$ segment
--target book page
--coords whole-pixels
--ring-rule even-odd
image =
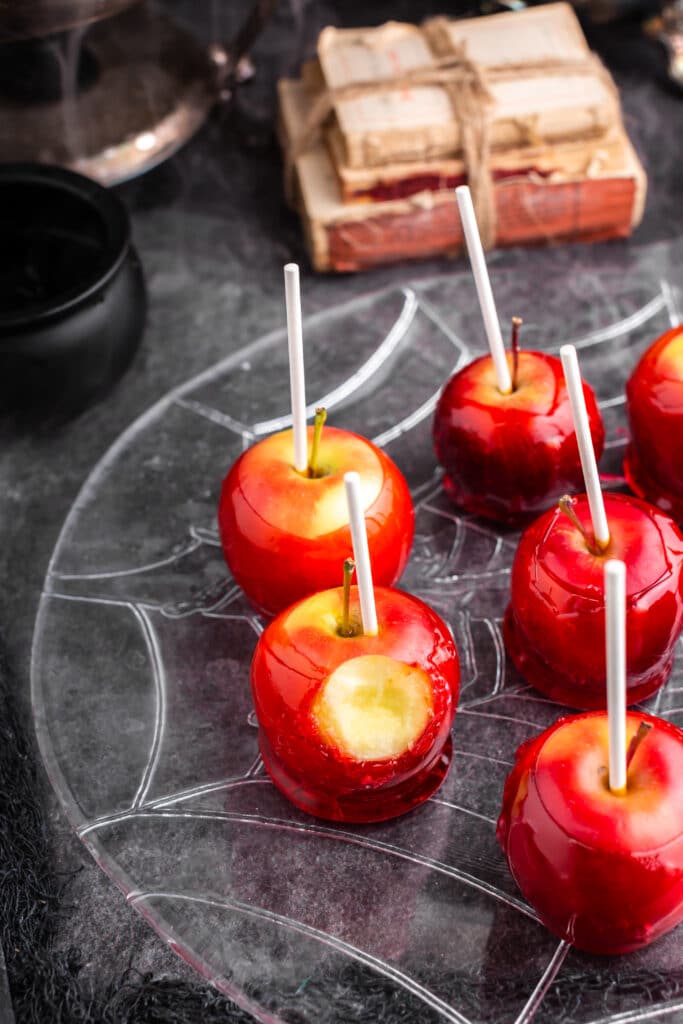
[[[343,132],[348,134],[361,132],[407,130],[436,125],[448,125],[454,118],[452,105],[445,90],[440,87],[417,87],[384,93],[370,94],[350,100],[339,101],[336,106],[338,122]]]
[[[325,29],[321,34],[318,46],[319,58],[326,81],[331,88],[339,88],[359,82],[380,81],[394,78],[416,68],[428,66],[434,62],[430,47],[420,31],[414,26],[391,22],[376,29],[348,30]]]
[[[589,49],[575,13],[567,3],[557,3],[531,9],[451,22],[449,26],[450,36],[456,44],[465,44],[468,58],[482,66],[503,67],[507,64],[534,63],[546,60],[565,61],[577,61],[587,58]]]
[[[386,93],[370,94],[350,100],[339,101],[336,106],[339,127],[346,135],[374,132],[406,131],[451,124],[454,120],[452,104],[445,89],[438,87],[417,87]],[[491,116],[492,122],[538,116],[552,111],[603,108],[610,104],[611,94],[600,78],[592,75],[569,75],[545,76],[539,89],[539,78],[518,78],[492,83],[489,88],[494,100]]]
[[[494,83],[489,88],[495,100],[495,108],[494,119],[518,118],[566,108],[583,109],[604,105],[609,102],[611,94],[600,78],[592,75],[577,75],[568,74],[543,77],[541,90],[538,78],[517,78]]]

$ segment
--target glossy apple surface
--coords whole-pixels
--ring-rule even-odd
[[[626,563],[627,619],[627,703],[632,704],[647,697],[666,681],[671,670],[675,644],[683,625],[683,535],[671,518],[649,504],[627,496],[605,494],[605,504],[612,542],[601,556],[590,552],[582,535],[559,508],[552,509],[528,527],[521,539],[512,565],[511,598],[504,621],[505,645],[516,667],[529,683],[559,702],[578,708],[606,707],[605,661],[604,562],[611,557]],[[590,514],[585,494],[575,498],[575,510],[580,521],[590,529]]]
[[[497,835],[517,884],[546,926],[555,934],[587,952],[614,954],[625,953],[648,944],[683,921],[683,731],[670,723],[645,714],[630,712],[627,717],[627,744],[644,720],[653,726],[635,752],[628,771],[626,792],[621,796],[611,792],[608,785],[608,728],[606,712],[594,712],[558,720],[552,727],[518,749],[516,761],[506,783]]]
[[[353,555],[343,475],[352,470],[358,471],[375,583],[389,586],[398,580],[408,560],[414,529],[414,510],[406,480],[391,459],[368,440],[346,431],[325,426],[319,446],[320,476],[311,478],[296,471],[292,465],[293,445],[291,429],[274,435],[246,450],[231,468],[222,485],[218,514],[219,530],[225,559],[234,577],[252,603],[267,614],[275,614],[303,596],[339,584],[343,559]],[[314,429],[309,428],[309,450]]]
[[[517,388],[507,396],[498,391],[491,356],[484,356],[475,360],[451,377],[441,395],[435,412],[433,435],[436,457],[445,470],[444,487],[454,503],[471,513],[508,524],[524,523],[549,507],[564,493],[583,489],[582,475],[572,417],[561,361],[556,357],[540,352],[520,351]],[[603,453],[604,429],[593,391],[584,383],[591,434],[597,458]]]
[[[626,477],[634,492],[657,505],[679,522],[683,524],[683,327],[679,326],[665,333],[645,352],[627,383],[627,408],[632,440],[627,452],[624,467]]]
[[[401,591],[379,587],[375,591],[379,630],[377,637],[361,635],[356,587],[351,588],[352,622],[357,635],[347,637],[340,635],[343,595],[342,587],[307,597],[273,619],[259,639],[251,667],[252,692],[259,725],[260,746],[266,768],[275,784],[293,803],[316,816],[343,821],[378,821],[402,814],[428,797],[442,782],[451,759],[450,729],[459,691],[459,663],[455,646],[446,624],[425,603]]]

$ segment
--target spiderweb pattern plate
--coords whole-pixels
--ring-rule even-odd
[[[678,932],[637,954],[608,961],[576,953],[547,933],[515,887],[494,837],[503,784],[518,744],[554,721],[563,710],[530,689],[507,663],[500,630],[517,536],[456,513],[444,497],[431,448],[431,419],[438,392],[447,376],[481,351],[481,332],[468,273],[386,290],[325,311],[305,324],[307,387],[311,408],[324,403],[333,424],[367,434],[390,453],[408,477],[416,505],[416,543],[401,586],[427,601],[450,623],[462,660],[462,693],[453,731],[454,762],[443,788],[416,812],[379,826],[337,827],[300,814],[272,787],[261,763],[248,683],[249,662],[263,624],[227,574],[217,537],[215,512],[220,481],[235,457],[254,440],[288,424],[286,346],[282,331],[266,336],[167,396],[131,426],[95,468],[68,516],[50,566],[36,626],[32,673],[36,726],[44,761],[74,829],[126,898],[183,957],[262,1021],[350,1022],[355,1021],[493,1022],[562,1021],[588,1024],[683,1019],[683,973]],[[638,356],[657,335],[681,318],[675,253],[652,260],[644,251],[628,275],[610,268],[550,275],[542,283],[542,310],[562,310],[564,320],[548,333],[546,314],[526,318],[524,344],[555,351],[568,339],[578,346],[584,374],[597,392],[608,433],[602,470],[616,487],[626,438],[622,389]],[[672,679],[647,708],[683,725],[683,652],[679,651]],[[495,281],[500,310],[514,312],[519,279],[503,272]]]

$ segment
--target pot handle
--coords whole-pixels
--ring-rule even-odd
[[[279,0],[255,0],[248,14],[233,39],[223,44],[213,44],[209,49],[209,54],[215,69],[214,87],[220,97],[227,100],[230,96],[236,83],[240,81],[240,64],[247,55],[266,26],[278,5]]]

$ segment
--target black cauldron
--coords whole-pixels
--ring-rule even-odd
[[[123,374],[139,344],[144,325],[146,296],[141,266],[130,239],[130,226],[126,209],[116,195],[89,179],[61,168],[31,164],[0,164],[0,402],[5,409],[73,414],[103,394]]]

